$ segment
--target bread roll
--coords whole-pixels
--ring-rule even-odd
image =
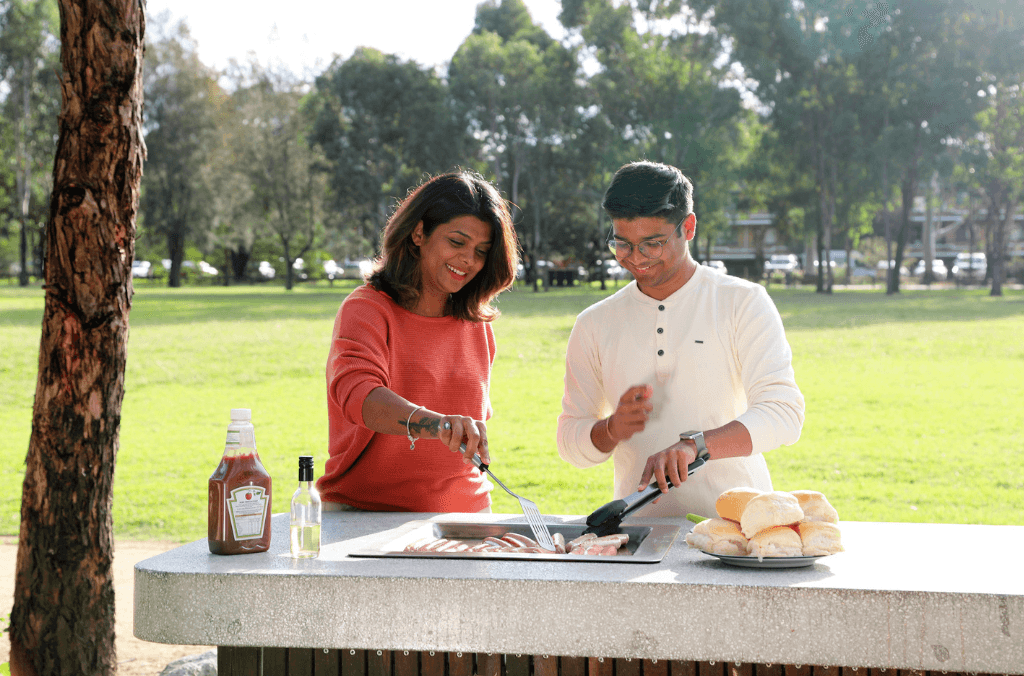
[[[762,494],[762,491],[748,487],[737,487],[723,492],[718,498],[716,502],[716,510],[719,516],[723,519],[727,519],[739,523],[744,509],[749,501],[753,498]]]
[[[717,518],[704,520],[695,525],[692,531],[686,535],[685,540],[688,545],[713,554],[737,556],[746,556],[748,552],[748,541],[742,534],[737,523],[729,520]]]
[[[834,523],[819,521],[803,521],[797,527],[802,544],[803,556],[820,556],[829,555],[844,551],[841,540],[839,527]]]
[[[791,493],[798,501],[804,513],[804,521],[817,521],[833,523],[839,523],[838,513],[823,494],[817,491],[805,490],[791,491]]]
[[[800,535],[789,526],[776,526],[762,530],[749,540],[748,550],[750,555],[757,556],[759,561],[767,557],[798,557],[803,555],[803,549]]]
[[[782,526],[795,524],[803,519],[803,512],[796,497],[787,492],[774,491],[761,494],[749,500],[742,513],[740,521],[742,532],[746,538],[751,538],[759,532],[774,526]]]

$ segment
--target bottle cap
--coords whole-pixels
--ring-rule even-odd
[[[231,411],[231,419],[234,420],[247,421],[251,421],[251,409],[245,408],[232,408]]]
[[[299,476],[298,474],[299,481],[313,481],[314,465],[314,461],[313,456],[299,456]]]

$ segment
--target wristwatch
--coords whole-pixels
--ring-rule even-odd
[[[694,442],[697,453],[696,457],[704,459],[705,461],[710,460],[709,452],[704,439],[704,431],[690,431],[680,434],[680,440],[689,440]]]

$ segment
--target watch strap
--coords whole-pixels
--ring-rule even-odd
[[[709,454],[704,437],[703,431],[690,431],[680,434],[680,440],[690,440],[694,442],[697,453],[696,457],[706,461],[710,459]]]

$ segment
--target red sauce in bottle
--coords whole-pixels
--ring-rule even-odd
[[[228,555],[267,551],[270,544],[271,478],[263,466],[256,451],[253,428],[249,409],[232,409],[232,420],[229,426],[224,454],[219,465],[209,479],[208,526],[208,542],[210,551],[215,554]]]

